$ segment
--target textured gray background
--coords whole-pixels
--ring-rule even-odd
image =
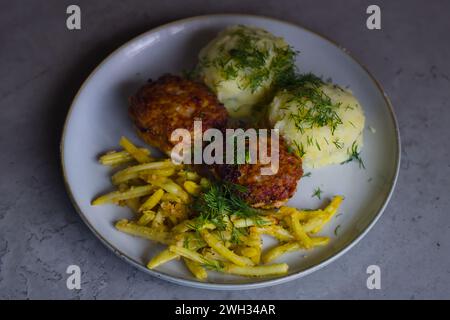
[[[186,1],[60,1],[1,1],[0,22],[0,142],[0,298],[116,298],[220,299],[311,298],[450,298],[450,180],[450,129],[450,19],[450,1],[376,1],[382,8],[382,31],[368,31],[365,26],[365,10],[372,1]],[[336,262],[305,278],[282,285],[258,290],[232,292],[208,291],[182,287],[158,280],[135,269],[118,258],[98,241],[78,217],[67,196],[61,175],[58,148],[63,122],[71,101],[82,82],[99,62],[113,50],[136,35],[169,21],[207,13],[245,13],[265,15],[304,25],[331,38],[350,50],[380,81],[393,102],[400,126],[403,143],[401,170],[396,191],[382,218],[362,241]],[[70,32],[65,28],[66,6],[73,3],[80,4],[82,11],[82,31]],[[66,290],[66,269],[69,264],[79,264],[83,272],[81,291]],[[382,290],[369,291],[366,287],[366,266],[377,263],[382,268]]]

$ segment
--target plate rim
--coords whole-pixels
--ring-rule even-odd
[[[169,282],[194,288],[218,290],[241,290],[254,289],[277,285],[301,278],[314,272],[330,264],[345,254],[359,242],[372,228],[382,215],[386,208],[392,196],[397,183],[400,169],[401,157],[401,143],[400,132],[397,120],[392,103],[381,85],[378,81],[370,72],[367,67],[351,54],[349,50],[340,45],[333,40],[315,31],[309,29],[300,24],[290,22],[262,15],[224,13],[218,14],[198,15],[169,22],[147,31],[132,38],[106,56],[101,63],[97,65],[83,82],[73,99],[69,108],[64,122],[59,149],[61,168],[65,187],[70,200],[73,206],[82,220],[96,237],[109,249],[120,258],[142,271],[155,277]],[[388,193],[378,211],[372,220],[362,232],[343,248],[321,262],[304,270],[293,273],[283,277],[269,279],[252,283],[213,283],[203,282],[181,278],[146,268],[118,249],[100,234],[87,219],[85,215],[76,202],[67,178],[64,155],[65,143],[67,131],[68,123],[75,105],[81,93],[91,79],[110,59],[132,43],[148,36],[175,25],[195,22],[199,20],[211,19],[212,18],[249,18],[266,20],[291,26],[302,30],[321,38],[339,49],[361,67],[373,82],[382,95],[388,107],[390,116],[393,122],[395,132],[396,154],[395,172],[390,183],[390,188]]]

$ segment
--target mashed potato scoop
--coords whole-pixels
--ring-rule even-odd
[[[236,118],[248,117],[254,111],[258,111],[270,98],[274,85],[279,77],[286,71],[292,69],[296,53],[281,37],[277,37],[265,30],[253,27],[238,25],[226,29],[222,32],[204,48],[200,51],[198,70],[202,80],[217,96],[220,102],[224,104],[230,116]]]
[[[285,139],[290,148],[302,158],[304,167],[315,168],[345,162],[356,152],[360,150],[363,144],[363,133],[365,118],[361,105],[351,92],[336,85],[324,82],[312,75],[308,74],[299,79],[299,85],[281,90],[276,94],[269,107],[268,116],[270,122],[280,133]]]

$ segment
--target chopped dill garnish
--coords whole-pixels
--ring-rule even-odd
[[[354,141],[350,149],[348,152],[350,156],[347,160],[341,163],[341,164],[345,164],[350,162],[355,161],[359,164],[359,168],[361,168],[365,169],[365,166],[362,159],[360,155],[360,151],[358,151],[359,148],[356,142],[357,141]]]
[[[243,28],[232,31],[231,35],[237,38],[235,46],[228,50],[224,47],[220,48],[220,55],[210,60],[206,59],[200,62],[199,67],[212,67],[219,71],[224,80],[233,80],[239,78],[239,85],[242,90],[249,89],[253,92],[266,82],[271,79],[276,82],[281,81],[285,73],[290,73],[294,67],[295,59],[297,53],[291,46],[282,47],[272,46],[273,54],[270,49],[264,46],[258,45],[259,37],[248,32]]]
[[[300,142],[300,144],[295,140],[293,141],[296,149],[295,151],[297,155],[301,158],[305,155],[306,151],[305,153],[305,149],[302,142],[301,144]]]
[[[199,214],[195,219],[196,225],[196,229],[198,229],[206,223],[213,223],[219,231],[227,229],[226,228],[229,215],[234,215],[239,218],[251,218],[255,219],[255,223],[257,223],[260,211],[248,205],[241,196],[248,190],[244,187],[239,185],[228,183],[216,182],[211,185],[210,189],[195,199],[193,205],[193,210]]]
[[[341,225],[339,225],[335,228],[334,233],[336,237],[338,234],[338,232],[341,227]]]
[[[182,77],[183,77],[189,80],[194,80],[198,78],[199,76],[199,68],[195,67],[197,68],[190,69],[186,69],[182,71]]]
[[[205,261],[200,265],[203,267],[209,270],[216,271],[222,271],[223,269],[222,263],[220,261],[205,259]]]
[[[346,112],[348,110],[352,110],[355,108],[353,106],[349,105],[348,104],[345,108]]]
[[[339,138],[337,138],[333,140],[333,144],[335,145],[337,149],[342,149],[343,147],[343,143],[339,142]]]
[[[312,173],[310,172],[306,172],[308,173],[304,173],[302,177],[303,178],[307,177],[311,177]]]
[[[241,244],[242,242],[241,237],[245,236],[247,235],[247,231],[243,228],[233,228],[231,231],[231,237],[230,242],[234,244]]]
[[[312,197],[318,197],[316,198],[321,199],[321,194],[324,192],[319,188],[321,187],[318,187],[314,190],[314,194],[313,192]]]
[[[343,123],[337,111],[342,103],[333,103],[330,97],[323,91],[321,87],[324,83],[321,79],[311,73],[305,74],[297,74],[295,72],[284,80],[284,88],[292,97],[289,101],[296,101],[297,110],[288,116],[292,119],[296,128],[299,132],[303,133],[305,129],[328,126],[333,134],[339,124]]]
[[[315,142],[316,146],[317,147],[320,152],[321,150],[321,148],[318,142],[317,143],[317,139]]]
[[[183,241],[183,247],[188,249],[189,247],[189,238],[187,237],[185,237]]]

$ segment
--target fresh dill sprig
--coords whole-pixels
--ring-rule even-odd
[[[318,150],[321,151],[321,149],[320,145],[317,141],[316,139],[315,143]]]
[[[183,241],[183,247],[188,249],[189,247],[189,238],[187,237],[185,237]]]
[[[195,219],[197,229],[207,223],[211,223],[215,225],[218,230],[225,230],[229,216],[234,215],[239,218],[253,218],[257,224],[260,212],[246,203],[242,196],[248,190],[244,187],[236,184],[221,182],[216,182],[211,184],[210,188],[204,193],[194,200],[193,207],[194,211],[198,213],[198,215]]]
[[[305,149],[303,143],[300,143],[300,144],[295,140],[294,139],[295,150],[296,154],[301,158],[306,154]]]
[[[223,270],[223,266],[221,262],[219,261],[207,259],[205,259],[205,261],[200,265],[203,267],[209,270],[216,271],[221,271]]]
[[[231,237],[230,242],[234,244],[241,244],[242,242],[241,237],[248,235],[248,232],[243,228],[233,228],[231,231]]]
[[[357,141],[354,141],[351,147],[348,151],[348,152],[350,156],[347,160],[341,163],[341,164],[345,164],[350,162],[355,161],[359,164],[359,168],[361,168],[365,169],[365,166],[363,161],[360,155],[359,147],[356,142]]]
[[[343,147],[343,142],[342,144],[339,140],[339,138],[337,138],[333,140],[333,143],[337,149],[342,149]]]
[[[336,237],[338,234],[338,232],[341,227],[341,225],[339,225],[335,228],[334,233]]]
[[[200,75],[200,71],[198,67],[196,67],[192,69],[186,69],[182,71],[182,77],[183,77],[189,80],[194,80],[198,79]]]
[[[304,173],[302,177],[303,178],[307,177],[311,177],[312,173],[310,172],[306,172],[308,173]]]
[[[316,198],[321,199],[321,194],[324,192],[319,188],[321,187],[318,187],[314,190],[314,194],[313,192],[312,197],[318,197]]]

